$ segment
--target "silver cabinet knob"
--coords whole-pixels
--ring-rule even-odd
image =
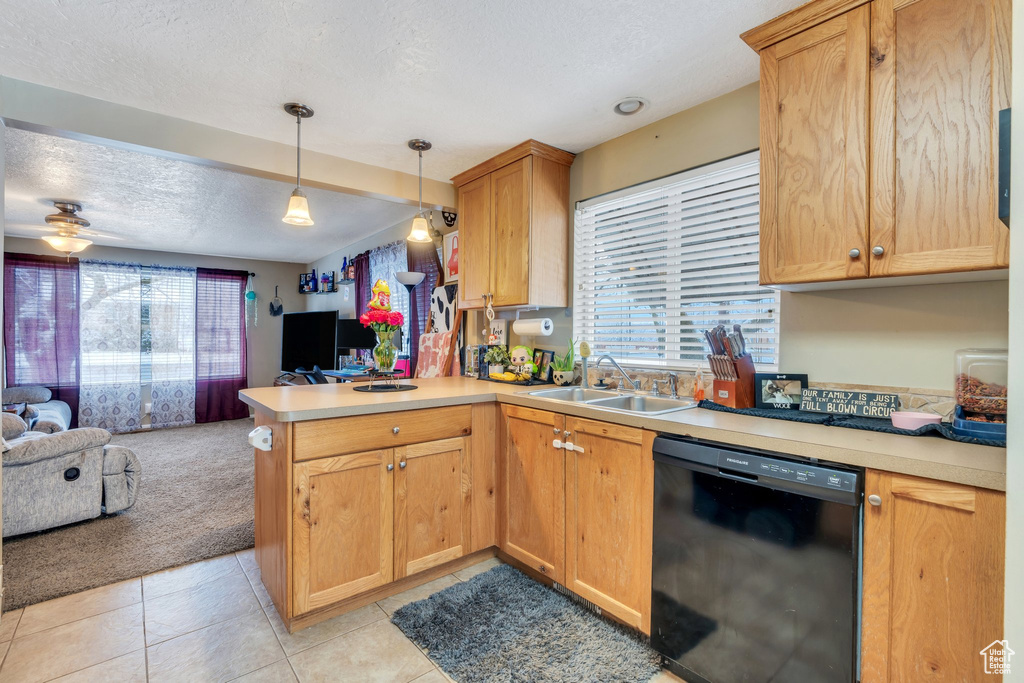
[[[553,433],[556,435],[561,434],[561,430],[557,427],[553,429]]]
[[[860,255],[860,251],[858,248],[854,248],[849,250],[849,257],[852,259],[857,259]]]
[[[868,498],[868,502],[873,506],[880,506],[882,501],[880,496],[872,494]]]
[[[567,430],[564,432],[564,436],[567,438],[571,436],[571,431]]]
[[[394,465],[390,463],[386,466],[387,471],[393,471],[394,467]]]
[[[400,427],[396,426],[397,427],[393,427],[393,434],[399,434],[400,430]]]
[[[405,461],[401,461],[399,464],[400,469],[405,469],[407,465],[407,464]]]
[[[872,252],[875,256],[879,256],[883,255],[884,251],[883,247],[879,245],[872,248]]]

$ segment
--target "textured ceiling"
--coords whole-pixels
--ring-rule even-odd
[[[303,146],[344,158],[414,173],[417,159],[404,145],[408,138],[427,137],[436,147],[425,155],[424,175],[443,180],[531,136],[574,153],[758,79],[756,55],[737,38],[741,32],[800,4],[803,0],[519,0],[512,2],[469,0],[263,0],[0,0],[0,72],[7,76],[284,143],[294,141],[294,123],[281,109],[281,103],[297,99],[315,108],[316,116],[304,124]],[[610,108],[619,98],[636,95],[650,99],[651,107],[632,117],[615,116]]]
[[[281,223],[293,185],[189,162],[12,128],[6,129],[5,235],[36,237],[53,233],[42,220],[54,211],[52,199],[65,199],[83,204],[82,216],[91,222],[89,239],[100,245],[306,263],[413,216],[417,207],[383,200],[306,187],[314,226],[303,228]]]

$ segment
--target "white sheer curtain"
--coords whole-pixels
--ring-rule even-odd
[[[151,372],[151,427],[155,428],[195,424],[196,376],[196,268],[151,266],[149,270],[148,296],[143,299],[143,353],[147,353]]]
[[[404,286],[398,281],[394,273],[408,271],[406,243],[404,240],[382,246],[371,250],[369,256],[370,287],[379,279],[383,279],[388,282],[390,288],[392,309],[399,311],[403,314],[405,321],[402,331],[403,343],[403,353],[408,354],[408,350],[404,345],[409,338],[410,313],[408,293]],[[362,310],[357,313],[362,315]]]
[[[137,430],[141,425],[141,323],[142,269],[140,265],[91,261],[81,261],[79,270],[80,288],[80,311],[79,316],[81,364],[79,425],[83,427],[99,427],[115,433]]]

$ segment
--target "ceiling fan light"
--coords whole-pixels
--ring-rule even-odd
[[[409,236],[407,237],[407,241],[421,243],[432,242],[429,225],[425,217],[421,214],[416,216],[413,220]]]
[[[54,249],[69,256],[74,253],[80,252],[93,244],[93,242],[82,238],[60,235],[46,235],[41,238],[49,244]]]
[[[305,194],[300,188],[296,188],[290,197],[286,213],[282,220],[285,223],[297,226],[311,226],[315,224],[310,216],[308,202]]]

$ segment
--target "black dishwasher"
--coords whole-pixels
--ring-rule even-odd
[[[769,453],[745,451],[694,439],[661,436],[654,441],[655,485],[653,563],[652,646],[667,659],[668,667],[689,682],[849,682],[857,679],[859,628],[858,618],[861,522],[861,473],[855,469],[812,461],[797,461]]]

